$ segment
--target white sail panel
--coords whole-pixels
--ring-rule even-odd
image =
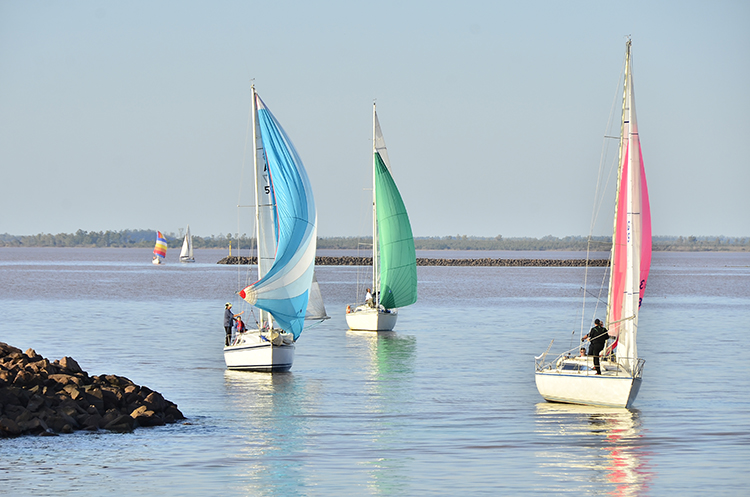
[[[277,238],[275,216],[275,209],[269,172],[257,117],[257,112],[253,112],[253,125],[255,129],[255,176],[256,222],[256,251],[258,266],[258,278],[261,279],[271,268],[275,259]]]
[[[329,318],[326,311],[319,285],[315,272],[313,272],[313,278],[310,290],[307,308],[305,318],[307,320],[323,320]]]

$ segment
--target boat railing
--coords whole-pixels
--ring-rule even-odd
[[[635,378],[641,378],[643,373],[643,369],[645,364],[645,359],[638,358],[636,362],[636,364],[633,376]]]
[[[556,356],[554,360],[548,363],[545,362],[547,356],[551,347],[555,341],[553,339],[548,346],[544,353],[539,356],[535,356],[535,365],[537,371],[541,371],[544,369],[552,369],[562,360],[566,359],[570,359],[577,356],[572,353],[580,351],[579,350],[578,346],[563,352],[557,356]]]
[[[364,302],[359,302],[357,303],[352,303],[347,305],[346,310],[346,314],[352,313],[358,311],[370,309],[379,309],[384,312],[389,313],[397,313],[396,309],[387,309],[382,305],[377,306]]]
[[[563,373],[567,371],[571,372],[584,373],[587,375],[595,375],[596,373],[593,362],[594,356],[576,356],[571,353],[578,348],[576,348],[563,352],[550,361],[546,362],[547,351],[541,355],[535,357],[535,370],[538,372],[556,372]],[[635,367],[632,373],[620,364],[633,362],[626,357],[617,357],[615,353],[604,356],[600,356],[600,367],[606,376],[623,376],[637,378],[642,378],[645,359],[635,358]]]

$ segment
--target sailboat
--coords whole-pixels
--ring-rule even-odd
[[[252,90],[251,119],[254,149],[255,205],[258,281],[239,291],[239,297],[258,309],[257,328],[237,333],[230,345],[224,347],[225,364],[230,369],[275,372],[288,371],[292,367],[296,343],[304,328],[313,280],[317,235],[317,215],[311,186],[302,162],[291,141],[279,123],[258,95],[253,84]]]
[[[551,346],[535,360],[535,378],[539,393],[548,401],[601,406],[630,407],[636,398],[642,382],[644,360],[638,357],[636,342],[640,308],[648,277],[651,259],[651,219],[645,172],[636,117],[631,54],[631,40],[627,39],[617,187],[605,327],[615,342],[606,348],[601,363],[601,375],[595,373],[591,356],[569,357],[570,352],[564,353],[550,362],[544,362]]]
[[[155,247],[153,251],[154,255],[152,259],[152,264],[157,265],[165,264],[165,260],[167,248],[167,244],[166,240],[160,231],[157,231]]]
[[[373,196],[372,200],[373,212],[373,256],[371,296],[363,302],[347,305],[346,318],[349,329],[365,331],[392,331],[397,320],[397,308],[408,306],[417,301],[417,276],[415,247],[411,227],[406,209],[392,175],[386,147],[377,116],[375,105],[373,103]]]
[[[181,252],[179,258],[180,262],[188,263],[195,262],[193,255],[193,251],[192,238],[190,231],[189,225],[187,225],[186,233],[183,242]]]

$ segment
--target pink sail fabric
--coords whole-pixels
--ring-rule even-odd
[[[618,184],[612,253],[607,323],[611,335],[617,337],[618,361],[626,370],[634,371],[637,359],[636,337],[638,328],[638,316],[649,274],[652,248],[650,207],[636,114],[630,54],[630,42],[628,42],[622,119],[621,160],[618,177]]]
[[[628,190],[624,185],[627,175],[629,146],[624,153],[618,200],[613,241],[613,250],[611,263],[610,307],[609,323],[617,323],[623,318],[622,314],[626,279],[627,257],[627,198]],[[610,325],[612,335],[617,337],[617,327]]]

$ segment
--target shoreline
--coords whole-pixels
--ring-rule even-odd
[[[417,258],[417,266],[458,266],[481,267],[585,267],[587,262],[585,259],[519,259],[479,258],[475,259]],[[344,256],[316,256],[314,264],[322,266],[372,266],[372,257]],[[218,261],[217,264],[232,265],[256,265],[256,256],[227,256]],[[606,267],[610,264],[608,259],[592,259],[588,261],[589,267]]]

